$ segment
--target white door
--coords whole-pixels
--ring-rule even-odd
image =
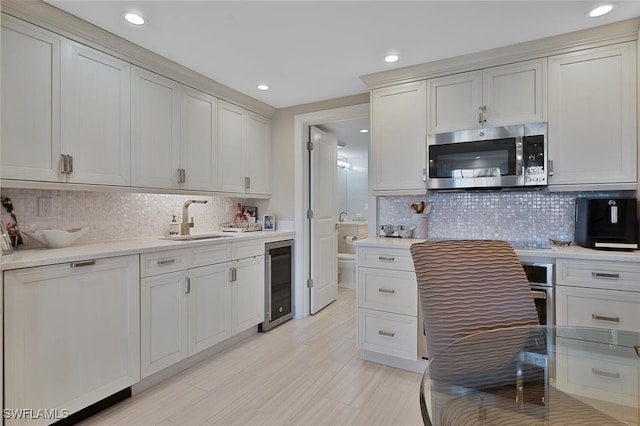
[[[312,126],[310,130],[310,137],[313,147],[309,152],[310,180],[310,208],[313,213],[310,223],[311,228],[310,267],[310,277],[312,281],[310,288],[310,313],[315,314],[337,298],[338,287],[337,278],[337,234],[335,230],[336,215],[337,145],[336,139]]]

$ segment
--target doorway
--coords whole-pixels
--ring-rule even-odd
[[[310,228],[310,222],[307,217],[310,205],[310,171],[308,157],[307,144],[309,137],[309,127],[314,126],[320,126],[350,120],[369,118],[369,104],[362,104],[353,106],[296,115],[295,120],[295,140],[294,149],[295,163],[294,167],[295,181],[294,193],[295,199],[295,225],[296,239],[302,243],[295,245],[295,275],[296,289],[295,306],[296,318],[303,318],[310,315],[310,292],[307,281],[311,277],[310,245],[315,243],[312,239],[312,234]],[[370,224],[375,222],[375,209],[369,209],[367,219]],[[369,195],[369,206],[375,206],[375,199]]]

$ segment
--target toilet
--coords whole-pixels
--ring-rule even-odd
[[[356,281],[356,255],[351,253],[338,253],[338,281],[339,287],[348,288],[355,288]]]
[[[366,238],[368,230],[367,226],[367,222],[343,222],[339,223],[338,234],[338,283],[339,287],[355,289],[357,280],[356,273],[356,253],[353,241]]]

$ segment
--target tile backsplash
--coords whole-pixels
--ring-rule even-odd
[[[433,203],[428,222],[428,238],[433,239],[449,238],[488,239],[499,239],[513,242],[544,243],[551,239],[572,241],[574,236],[575,197],[587,196],[591,197],[620,196],[620,194],[562,192],[552,193],[544,191],[515,191],[511,192],[487,191],[477,192],[432,192],[425,196],[385,197],[378,199],[378,216],[380,224],[390,224],[410,226],[409,204],[424,201]]]
[[[207,204],[194,204],[189,207],[189,217],[194,216],[195,226],[191,232],[205,232],[218,231],[220,224],[232,220],[236,211],[236,204],[241,199],[206,196],[195,196],[106,192],[34,190],[2,188],[2,195],[11,198],[20,228],[29,231],[46,228],[63,229],[86,227],[91,229],[75,243],[83,243],[142,237],[166,235],[173,215],[181,222],[183,202],[188,199],[208,200]],[[52,204],[51,215],[46,217],[38,216],[38,200],[41,196],[51,198]],[[23,235],[24,247],[29,249],[42,246]]]

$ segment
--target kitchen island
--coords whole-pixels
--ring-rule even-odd
[[[409,249],[411,245],[426,240],[380,237],[374,237],[356,241],[357,277],[357,345],[362,351],[362,359],[421,373],[428,364],[426,346],[421,324],[422,318],[413,263]],[[613,251],[595,250],[577,246],[549,246],[545,248],[530,248],[516,249],[516,253],[523,263],[535,264],[542,263],[555,265],[552,293],[555,300],[556,325],[600,327],[627,329],[640,332],[640,251]]]

